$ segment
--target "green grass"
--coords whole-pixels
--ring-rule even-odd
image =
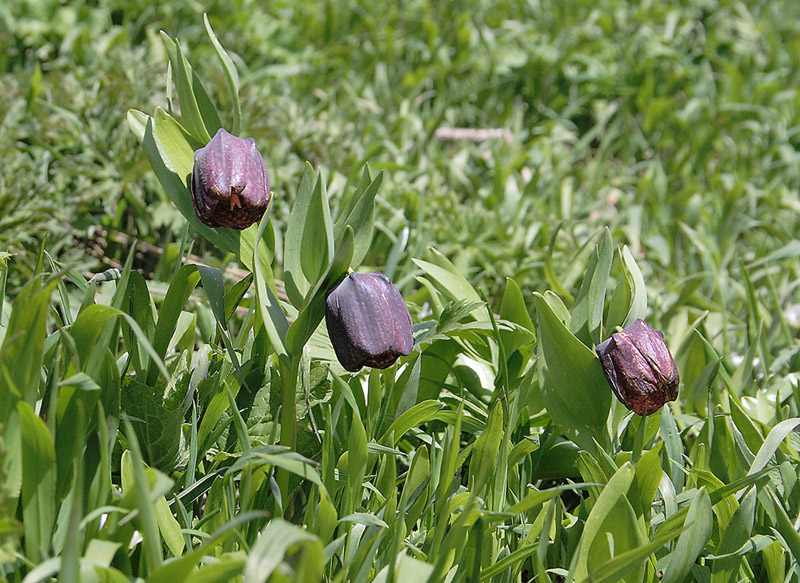
[[[3,306],[0,328],[0,580],[17,581],[522,581],[800,581],[799,311],[800,251],[800,5],[793,1],[523,2],[286,2],[151,6],[149,2],[12,2],[0,17],[0,161],[0,250],[12,255],[2,270]],[[203,22],[203,10],[238,72],[242,135],[254,137],[265,158],[274,195],[269,220],[240,234],[201,228],[187,203],[184,181],[212,111],[201,107],[201,127],[191,127],[176,65],[166,84],[171,46],[158,32],[177,38],[227,128],[235,124],[236,101]],[[415,326],[415,352],[390,369],[348,374],[337,363],[321,321],[324,292],[349,268],[387,272],[407,300]],[[681,372],[680,398],[644,421],[612,398],[592,348],[635,316],[663,331]],[[504,137],[479,141],[443,138],[442,128],[500,129]],[[182,134],[165,114],[153,118],[163,150],[148,142],[145,122],[161,106],[189,130]],[[308,246],[318,233],[330,234],[326,246]],[[107,282],[86,281],[110,267]]]

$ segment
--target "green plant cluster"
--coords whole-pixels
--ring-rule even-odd
[[[223,26],[225,51],[210,24],[188,9],[134,3],[13,3],[3,19],[12,40],[3,68],[32,72],[25,90],[18,77],[0,118],[0,132],[16,136],[0,186],[0,202],[9,205],[2,242],[14,255],[0,257],[0,580],[45,581],[582,581],[800,581],[800,414],[797,220],[800,35],[795,3],[669,2],[661,3],[411,2],[402,8],[355,2],[277,2],[269,9],[241,0]],[[415,325],[415,350],[391,368],[350,375],[338,365],[322,322],[325,295],[350,269],[385,271],[405,294]],[[194,151],[221,127],[258,136],[276,192],[265,219],[246,230],[210,229],[196,218],[188,189]],[[618,328],[642,317],[664,331],[681,373],[680,398],[649,417],[634,416],[613,398],[593,348]],[[92,230],[136,234],[166,249],[151,280],[135,269],[136,250],[118,249],[120,265],[88,277],[92,265],[72,244],[92,238]],[[63,74],[97,110],[77,104],[85,120],[58,102],[58,87],[45,81]],[[102,99],[116,81],[153,114]],[[503,130],[474,142],[441,131],[465,128]],[[186,32],[188,46],[143,24],[152,19]],[[168,89],[157,88],[141,60],[161,61]],[[140,144],[150,168],[133,155],[117,161],[131,140]],[[31,234],[53,221],[54,239],[45,245]],[[117,69],[103,66],[100,48],[122,58]],[[208,265],[184,260],[190,251],[210,252]],[[11,187],[29,178],[37,197]]]

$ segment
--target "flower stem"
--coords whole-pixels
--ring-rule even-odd
[[[288,367],[279,359],[279,367],[282,390],[280,445],[287,447],[291,451],[296,451],[296,394],[298,373],[301,355],[291,355]],[[289,472],[279,468],[277,472],[277,480],[281,495],[285,516],[290,511],[289,492]]]

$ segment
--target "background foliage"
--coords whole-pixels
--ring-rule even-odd
[[[798,581],[798,305],[800,3],[699,0],[664,2],[426,2],[238,2],[222,4],[10,0],[0,17],[0,160],[0,249],[11,253],[0,325],[2,460],[0,575],[11,581],[81,580],[338,580],[599,580]],[[275,194],[260,273],[251,256],[196,235],[160,185],[127,122],[128,110],[186,112],[173,84],[166,84],[169,47],[158,31],[177,38],[228,127],[234,122],[235,101],[204,24],[203,11],[239,72],[242,134],[257,138]],[[337,367],[323,330],[317,330],[296,362],[276,359],[275,306],[294,322],[319,272],[295,290],[280,285],[292,272],[292,208],[320,188],[335,220],[373,180],[376,190],[372,244],[353,266],[387,272],[408,300],[417,329],[417,348],[402,367],[350,377]],[[611,399],[591,350],[607,333],[639,315],[664,332],[681,371],[679,401],[643,422]],[[295,396],[296,454],[281,448],[288,394]],[[488,139],[453,139],[450,128],[497,129]],[[112,266],[108,282],[86,280]],[[336,225],[336,245],[345,238],[344,219]]]

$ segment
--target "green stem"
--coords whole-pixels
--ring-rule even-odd
[[[299,366],[301,358],[299,355],[291,355],[288,368],[281,359],[279,366],[282,388],[281,424],[280,445],[287,447],[292,451],[296,451],[296,389]],[[290,506],[288,498],[289,492],[289,472],[278,468],[277,479],[285,512],[288,513]]]

